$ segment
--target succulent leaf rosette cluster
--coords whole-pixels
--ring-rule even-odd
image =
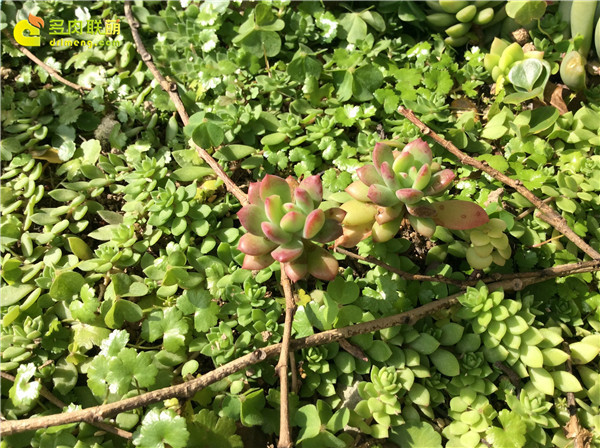
[[[403,220],[406,216],[414,229],[425,237],[432,237],[437,225],[456,230],[467,230],[487,223],[489,219],[485,211],[479,205],[467,201],[451,200],[434,202],[427,200],[444,192],[455,178],[455,173],[449,169],[442,169],[439,163],[433,161],[432,151],[428,144],[420,138],[409,143],[400,151],[392,148],[397,147],[396,142],[381,142],[376,144],[372,157],[374,163],[365,165],[357,170],[358,180],[348,186],[346,192],[353,198],[340,207],[347,212],[343,221],[344,236],[338,240],[338,244],[350,248],[371,234],[375,242],[385,242],[394,237],[400,228]]]
[[[248,232],[241,237],[237,249],[246,254],[242,268],[252,270],[259,270],[267,267],[275,261],[281,262],[288,277],[294,282],[311,275],[322,280],[333,280],[339,267],[336,259],[326,250],[314,243],[327,243],[333,241],[342,235],[341,223],[347,213],[339,208],[319,209],[323,196],[321,178],[317,175],[307,177],[299,183],[290,177],[286,180],[274,175],[267,175],[259,182],[251,183],[248,190],[249,204],[244,206],[237,215],[242,225]]]

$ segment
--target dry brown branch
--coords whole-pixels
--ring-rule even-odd
[[[368,358],[364,352],[359,347],[352,344],[345,339],[341,339],[339,342],[341,348],[353,356],[364,361],[368,361]]]
[[[428,135],[439,144],[458,158],[461,163],[472,166],[488,174],[503,183],[513,188],[535,206],[540,212],[539,217],[551,225],[571,241],[585,253],[594,259],[600,260],[600,253],[590,246],[569,227],[564,218],[527,188],[523,184],[520,180],[515,180],[495,169],[490,166],[486,162],[482,162],[471,157],[461,151],[453,144],[436,133],[415,116],[413,112],[401,106],[397,111],[418,127],[424,135]]]
[[[127,439],[132,439],[132,433],[113,426],[107,423],[103,422],[93,422],[92,425],[104,431],[118,436]],[[40,395],[45,398],[57,407],[62,409],[66,407],[67,405],[59,399],[49,390],[43,385],[41,384]],[[0,376],[3,378],[13,382],[15,381],[15,377],[7,372],[0,371]]]
[[[46,64],[38,58],[29,50],[16,42],[12,35],[5,29],[1,32],[7,37],[11,44],[36,64],[42,68],[58,81],[78,91],[82,94],[86,90],[93,90],[90,88],[81,86],[68,80],[61,76],[59,72]]]
[[[172,398],[189,398],[202,389],[232,374],[280,353],[282,343],[256,350],[224,365],[194,380],[142,394],[138,396],[107,404],[61,414],[38,417],[22,420],[9,420],[0,422],[0,432],[7,435],[75,422],[96,422],[117,414]],[[357,335],[372,332],[402,324],[412,325],[423,318],[456,305],[461,292],[442,299],[437,300],[412,310],[398,314],[341,328],[326,331],[290,342],[290,351],[336,342]],[[487,285],[491,291],[501,288],[505,291],[518,291],[530,285],[553,278],[581,272],[583,262],[546,269],[538,276],[501,280]],[[586,266],[587,272],[600,270],[597,261],[595,267]]]
[[[287,278],[283,263],[281,263],[281,284],[283,288],[285,297],[285,316],[284,331],[281,346],[282,344],[278,363],[275,369],[278,373],[280,380],[280,428],[278,448],[292,448],[292,442],[290,433],[289,416],[288,376],[288,367],[292,326],[295,309],[295,303],[290,280]]]
[[[189,124],[189,116],[185,108],[177,91],[177,84],[173,82],[169,82],[160,72],[152,61],[152,56],[146,49],[138,32],[140,25],[134,17],[132,11],[130,1],[125,1],[124,11],[130,26],[136,48],[142,59],[155,78],[160,84],[163,89],[169,94],[184,125]],[[201,158],[211,167],[216,174],[224,183],[228,191],[232,193],[240,202],[243,206],[247,201],[247,196],[231,179],[225,172],[218,163],[207,151],[200,147],[190,140],[190,143],[198,153]]]

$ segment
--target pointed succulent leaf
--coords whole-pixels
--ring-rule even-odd
[[[398,200],[396,196],[392,190],[382,185],[378,185],[374,184],[369,187],[368,197],[371,201],[376,204],[382,206],[391,206],[397,204]]]
[[[322,201],[323,197],[323,189],[321,179],[319,175],[313,175],[303,179],[300,183],[299,187],[307,191],[315,203],[318,204]]]
[[[324,211],[320,209],[316,209],[307,216],[303,232],[303,238],[307,239],[311,239],[320,231],[323,226],[325,222],[325,215]]]
[[[432,172],[429,165],[423,165],[419,170],[416,176],[412,187],[418,190],[422,190],[426,188],[429,183],[432,176]]]
[[[397,233],[400,227],[402,221],[402,217],[387,222],[383,224],[375,223],[372,228],[372,236],[374,242],[385,242],[391,240]]]
[[[320,280],[329,281],[333,280],[337,274],[338,268],[339,266],[337,260],[329,252],[322,248],[314,245],[307,253],[307,258],[308,272],[313,276]]]
[[[419,138],[409,143],[404,147],[403,151],[409,152],[413,156],[416,161],[420,162],[420,164],[430,164],[432,161],[432,154],[431,149],[425,141]]]
[[[437,211],[433,218],[436,224],[452,230],[466,230],[474,228],[489,222],[489,218],[485,210],[475,203],[458,200],[450,200],[448,201],[438,202],[430,204]]]
[[[374,221],[377,208],[374,204],[361,202],[355,199],[351,199],[340,206],[346,213],[342,223],[345,226],[354,226],[366,224],[371,225]]]
[[[456,175],[451,169],[446,169],[435,173],[431,178],[429,185],[425,191],[425,195],[435,195],[440,193],[444,191],[451,183],[454,179]]]
[[[384,182],[391,190],[395,190],[401,187],[400,186],[395,174],[391,167],[391,165],[386,162],[383,162],[380,167],[380,173],[382,178]]]
[[[378,142],[373,150],[372,157],[375,166],[378,170],[383,162],[387,162],[389,165],[393,165],[394,159],[393,151],[391,146],[385,142]]]
[[[413,183],[413,182],[408,175],[408,173],[402,172],[398,174],[397,178],[402,188],[411,188]]]
[[[399,174],[403,172],[407,172],[410,167],[413,164],[414,160],[413,156],[408,152],[403,151],[396,157],[392,165],[392,168],[395,173]]]
[[[277,261],[286,263],[294,260],[298,258],[303,254],[304,246],[302,242],[298,240],[293,240],[288,243],[281,245],[271,252],[271,256]]]
[[[408,205],[414,204],[421,200],[424,196],[423,192],[420,190],[412,188],[403,188],[405,189],[400,189],[396,191],[396,195],[399,200]]]
[[[294,211],[301,212],[301,209],[295,204],[291,202],[289,202],[283,204],[283,207],[286,212]]]
[[[266,214],[269,220],[273,223],[278,224],[281,220],[285,212],[283,208],[283,203],[281,197],[276,195],[273,195],[266,198],[264,206]]]
[[[246,255],[242,264],[242,268],[248,270],[260,270],[269,266],[275,261],[269,253],[264,255],[254,256],[250,255]]]
[[[261,183],[259,182],[253,182],[249,184],[248,191],[248,200],[250,204],[261,205],[263,202],[260,196],[260,191]]]
[[[352,198],[362,202],[369,202],[368,195],[367,197],[369,187],[361,181],[359,180],[351,183],[345,190]]]
[[[250,204],[243,207],[237,214],[238,219],[244,228],[249,232],[255,235],[260,236],[264,236],[263,232],[261,228],[261,223],[267,219],[265,214],[264,209],[257,205]]]
[[[408,205],[407,210],[409,214],[415,217],[424,218],[433,218],[437,214],[437,210],[432,206],[434,205],[426,203],[422,203],[417,205]]]
[[[259,255],[263,255],[271,252],[278,245],[263,237],[256,236],[249,233],[245,233],[240,239],[238,245],[238,250],[246,254],[255,256]]]
[[[426,237],[431,238],[435,232],[436,226],[434,220],[430,218],[426,218],[416,217],[410,214],[408,217],[412,227],[417,232],[422,235]]]
[[[377,213],[375,219],[378,224],[383,224],[391,221],[399,217],[403,217],[404,213],[404,207],[401,203],[399,206],[389,207],[377,207]]]
[[[291,240],[291,235],[283,230],[278,225],[268,222],[261,223],[261,228],[265,236],[270,240],[278,244],[285,244]]]
[[[327,243],[335,240],[343,235],[343,229],[341,225],[337,222],[333,220],[326,220],[322,228],[311,240],[322,243]]]
[[[284,215],[280,222],[280,227],[285,231],[289,233],[294,233],[298,232],[304,228],[304,224],[306,219],[306,215],[301,212],[292,210]]]
[[[307,215],[314,210],[314,204],[312,199],[307,191],[302,188],[297,188],[294,193],[296,206],[297,204],[301,211]]]
[[[300,258],[289,263],[285,263],[284,266],[285,273],[292,282],[296,282],[306,277],[308,273],[308,268],[306,260],[306,257],[302,256]]]
[[[343,227],[343,235],[335,241],[335,244],[340,246],[349,248],[355,246],[361,241],[366,238],[371,234],[372,228],[372,224],[373,223],[369,222],[358,225],[353,226],[345,225]]]
[[[283,202],[291,202],[291,190],[289,184],[283,179],[277,176],[267,174],[261,181],[260,192],[260,196],[262,200],[266,200],[269,196],[276,195],[280,196]]]
[[[338,223],[341,223],[344,219],[346,215],[346,211],[341,208],[337,207],[333,207],[326,210],[325,211],[325,218],[328,220],[332,220]]]
[[[361,167],[356,171],[358,177],[365,185],[369,186],[373,184],[383,184],[383,180],[375,166],[369,164]]]

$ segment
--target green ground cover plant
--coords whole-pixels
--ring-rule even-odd
[[[2,100],[0,154],[1,354],[1,447],[376,447],[600,447],[600,99],[598,2],[489,1],[433,0],[424,2],[193,2],[2,2],[0,19]]]

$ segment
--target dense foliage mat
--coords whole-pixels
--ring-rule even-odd
[[[300,447],[600,447],[600,195],[600,23],[598,2],[473,2],[453,0],[418,2],[182,2],[2,2],[1,255],[1,376],[2,447],[263,447],[276,445],[280,435],[280,405],[289,417],[292,441]],[[273,357],[281,351],[287,299],[294,303],[289,364],[290,388],[283,398]]]

